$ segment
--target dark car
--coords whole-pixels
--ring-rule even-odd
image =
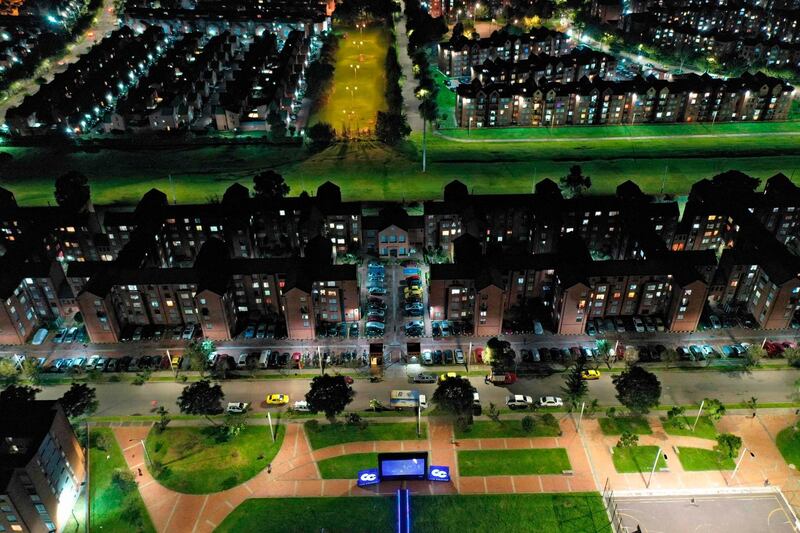
[[[444,364],[453,364],[454,362],[454,358],[453,351],[448,349],[443,351]]]
[[[437,365],[439,365],[443,363],[443,354],[442,350],[435,350],[433,353],[433,363]]]

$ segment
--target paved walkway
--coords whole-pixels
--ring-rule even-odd
[[[572,137],[568,136],[558,137],[554,136],[521,138],[465,138],[449,136],[437,130],[433,134],[453,142],[469,144],[470,143],[535,143],[584,142],[607,141],[631,141],[664,139],[665,135],[645,135],[613,136],[603,137],[599,136],[589,137]],[[783,136],[800,136],[800,132],[792,131],[784,132],[764,132],[742,133],[715,133],[693,134],[669,134],[670,139],[717,138],[729,137],[736,138]]]
[[[413,64],[411,59],[408,54],[407,20],[405,16],[405,2],[401,2],[401,7],[400,16],[396,19],[395,24],[397,40],[397,45],[398,61],[401,67],[404,78],[402,82],[402,92],[408,123],[412,131],[421,131],[423,128],[423,122],[418,107],[420,102],[415,95],[415,89],[417,85],[417,81],[413,75]]]
[[[159,484],[147,471],[141,441],[146,438],[149,427],[113,427],[114,433],[124,451],[125,460],[135,474],[140,468],[143,475],[136,477],[142,497],[158,531],[181,532],[211,532],[234,509],[247,498],[328,496],[367,496],[393,493],[400,483],[387,483],[367,488],[358,488],[354,480],[322,480],[316,462],[327,458],[356,453],[429,450],[431,464],[450,465],[452,483],[409,482],[407,486],[416,494],[482,494],[593,491],[601,489],[608,480],[614,490],[645,489],[645,474],[618,474],[614,469],[611,451],[619,437],[603,435],[596,420],[584,419],[581,433],[577,433],[572,417],[564,416],[560,421],[562,435],[558,437],[471,439],[454,440],[451,424],[443,419],[428,419],[428,440],[352,442],[316,450],[311,449],[301,423],[287,423],[283,445],[272,462],[271,472],[265,470],[238,487],[208,495],[179,494]],[[762,486],[767,478],[772,485],[781,486],[791,503],[800,503],[800,474],[786,465],[774,443],[774,437],[779,430],[793,423],[796,417],[790,414],[766,414],[755,419],[744,415],[727,416],[718,423],[719,430],[732,432],[742,437],[746,447],[755,453],[755,459],[747,455],[734,480],[731,472],[686,472],[682,468],[674,450],[680,445],[711,449],[716,442],[707,439],[667,436],[657,417],[650,417],[653,434],[640,436],[640,445],[660,445],[669,458],[669,472],[656,472],[650,485],[652,489],[685,488],[710,489],[731,486]],[[566,448],[573,474],[555,475],[462,477],[458,474],[457,450],[483,450],[549,448]]]

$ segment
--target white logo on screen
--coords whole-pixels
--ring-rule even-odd
[[[365,473],[360,476],[360,480],[366,482],[374,481],[377,479],[377,475],[373,473]]]
[[[445,479],[449,477],[447,472],[443,470],[437,469],[432,469],[430,473],[432,477],[440,478],[441,479]]]

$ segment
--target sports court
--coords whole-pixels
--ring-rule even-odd
[[[616,507],[618,530],[622,533],[636,532],[638,526],[642,533],[785,533],[798,532],[795,515],[781,493],[769,489],[725,494],[693,494],[687,490],[671,494],[615,495],[613,501]]]

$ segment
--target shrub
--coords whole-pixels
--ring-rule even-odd
[[[135,486],[135,478],[133,472],[126,468],[118,468],[113,471],[112,476],[112,484],[118,488],[121,492],[130,492]]]
[[[530,434],[533,430],[535,425],[534,417],[527,415],[521,419],[522,430],[526,433]]]
[[[306,422],[305,423],[305,427],[308,431],[315,432],[319,430],[319,421],[317,420],[310,420]]]
[[[619,448],[629,448],[638,446],[639,436],[636,434],[631,433],[626,431],[627,432],[623,432],[616,446]]]

